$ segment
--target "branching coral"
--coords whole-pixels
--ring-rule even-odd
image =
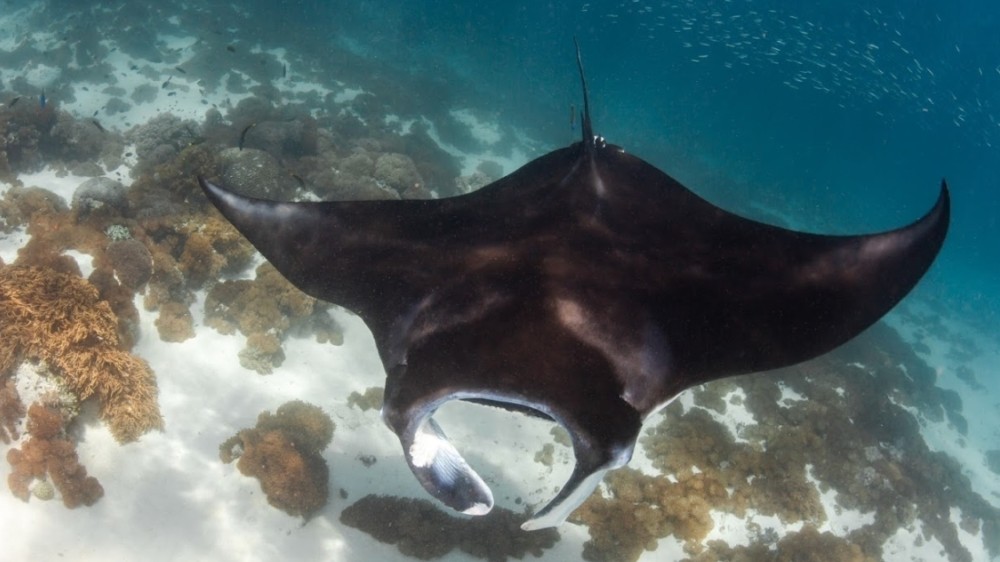
[[[381,542],[395,544],[404,555],[425,560],[442,557],[457,548],[473,556],[493,562],[502,562],[510,558],[523,559],[527,553],[539,557],[559,540],[559,533],[552,528],[531,532],[522,531],[519,526],[527,517],[499,507],[493,509],[487,516],[470,519],[460,519],[446,514],[428,500],[387,496],[367,495],[344,510],[340,519],[342,523],[367,533]]]
[[[220,459],[227,464],[238,458],[237,467],[245,475],[257,478],[270,504],[294,516],[310,517],[326,504],[328,496],[328,468],[320,453],[331,441],[335,427],[333,422],[319,407],[299,401],[292,401],[279,407],[274,415],[266,411],[259,415],[256,427],[243,430],[220,445]]]
[[[161,429],[163,424],[156,401],[157,388],[154,375],[146,362],[121,349],[116,317],[107,303],[99,298],[97,289],[83,279],[41,268],[14,266],[0,267],[0,339],[7,351],[1,356],[0,372],[6,372],[22,360],[44,361],[52,367],[82,401],[94,396],[99,401],[101,416],[120,443],[132,441],[151,429]]]
[[[86,469],[79,463],[74,444],[64,437],[64,420],[58,410],[36,403],[29,408],[27,430],[30,437],[20,448],[8,451],[7,458],[14,471],[8,476],[8,483],[13,495],[27,502],[31,492],[31,484],[37,480],[44,482],[48,477],[59,492],[66,507],[73,508],[83,505],[92,505],[103,496],[103,489],[97,479],[87,475]]]

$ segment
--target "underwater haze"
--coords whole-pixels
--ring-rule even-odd
[[[4,560],[178,559],[253,560],[661,560],[986,561],[1000,559],[1000,30],[1000,4],[993,2],[702,0],[553,2],[219,1],[101,2],[0,0],[0,447],[2,554]],[[566,432],[543,420],[471,404],[448,404],[438,421],[495,492],[497,505],[487,517],[460,516],[432,500],[411,475],[398,443],[379,417],[385,374],[369,330],[357,316],[294,290],[209,204],[195,181],[200,174],[267,198],[308,200],[441,198],[469,193],[580,137],[583,99],[573,40],[580,45],[595,133],[647,161],[721,208],[770,224],[825,234],[877,232],[910,224],[932,207],[944,178],[952,196],[951,228],[940,256],[913,292],[876,326],[830,354],[787,369],[717,381],[688,390],[647,421],[631,464],[608,474],[596,492],[559,528],[528,532],[518,526],[555,493],[573,467]]]

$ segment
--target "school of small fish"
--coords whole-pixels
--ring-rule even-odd
[[[836,97],[840,107],[869,106],[877,115],[891,120],[887,113],[902,110],[919,115],[929,130],[944,125],[966,129],[975,141],[990,147],[1000,144],[1000,52],[988,64],[979,56],[963,56],[963,35],[949,40],[949,13],[915,10],[913,15],[850,3],[822,6],[806,3],[766,4],[749,0],[694,0],[668,1],[622,0],[609,10],[606,3],[584,3],[580,11],[607,24],[639,29],[632,37],[655,42],[661,52],[670,53],[668,42],[677,42],[686,63],[702,65],[715,64],[727,69],[773,69],[786,87],[796,90],[812,90]]]

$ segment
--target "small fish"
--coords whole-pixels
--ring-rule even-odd
[[[97,116],[100,110],[100,109],[96,110],[95,110],[92,116],[95,117]]]
[[[305,185],[305,181],[302,177],[295,173],[291,173],[291,177],[296,180],[300,187],[304,188],[306,184]]]
[[[175,69],[177,71],[181,73],[182,74],[186,74],[186,71],[182,68],[180,66],[176,66]]]
[[[46,107],[47,99],[44,89],[43,89],[39,97],[39,104],[41,109],[43,109]]]
[[[168,93],[167,96],[174,96],[176,95],[176,91],[172,91]]]
[[[575,131],[576,112],[575,105],[571,104],[570,109],[570,121],[571,131]]]
[[[236,50],[234,46],[233,45],[229,45],[225,48],[230,52],[235,53]]]
[[[102,133],[106,132],[105,128],[100,124],[98,120],[94,119],[90,120],[94,126]]]
[[[286,78],[287,76],[287,66],[288,65],[284,64],[282,66],[282,78]]]
[[[16,96],[9,102],[8,103],[8,107],[12,107],[18,103],[18,102],[21,98],[21,96]]]
[[[245,127],[242,131],[239,138],[238,145],[239,150],[242,151],[244,147],[246,137],[249,131],[255,127],[256,123],[254,122]]]
[[[171,75],[165,82],[162,83],[161,88],[162,89],[164,89],[170,84],[172,77]]]

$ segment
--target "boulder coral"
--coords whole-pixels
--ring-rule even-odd
[[[25,408],[19,397],[13,379],[9,378],[4,380],[0,376],[0,381],[4,381],[0,387],[0,442],[7,444],[19,438],[18,425],[19,420],[25,415]],[[0,356],[10,350],[0,349]],[[0,362],[5,361],[1,356]]]
[[[259,415],[257,425],[240,431],[220,446],[220,459],[227,464],[237,460],[237,467],[241,473],[258,479],[262,489],[271,505],[293,516],[301,516],[307,519],[324,507],[328,498],[328,467],[320,452],[332,441],[335,424],[319,407],[300,401],[292,401],[280,406],[274,415],[267,411]]]
[[[184,120],[170,113],[163,113],[151,119],[145,123],[134,127],[125,133],[125,139],[129,142],[135,144],[135,150],[140,160],[137,172],[142,172],[153,166],[167,162],[173,158],[186,147],[196,142],[200,137],[200,132],[198,124],[190,120]]]
[[[57,115],[54,106],[50,105],[45,108],[38,109],[28,104],[19,104],[13,107],[6,105],[0,109],[0,179],[13,180],[19,172],[33,171],[42,166],[44,162],[42,146],[56,121]]]
[[[93,397],[99,402],[101,416],[117,440],[123,443],[136,440],[145,432],[164,427],[156,400],[157,390],[155,377],[147,362],[121,349],[117,318],[108,303],[100,299],[97,288],[79,277],[37,267],[3,266],[0,270],[0,338],[5,344],[0,355],[0,377],[5,379],[21,361],[46,362],[81,401]]]

